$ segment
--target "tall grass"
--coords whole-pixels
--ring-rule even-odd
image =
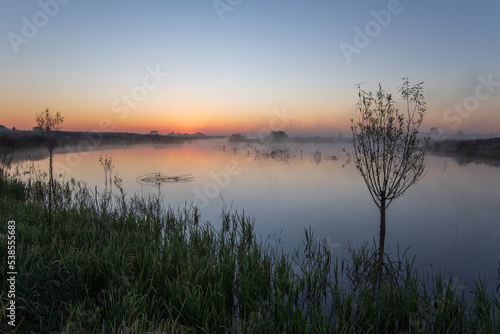
[[[343,258],[334,258],[326,241],[316,239],[312,230],[305,230],[303,244],[290,254],[282,253],[278,242],[258,240],[251,219],[245,214],[224,210],[221,215],[220,229],[203,222],[196,207],[164,208],[160,197],[126,197],[119,179],[115,178],[116,195],[109,201],[109,193],[100,193],[75,180],[56,183],[55,190],[53,223],[50,227],[44,218],[44,204],[47,200],[48,182],[41,180],[29,180],[25,182],[5,178],[1,180],[0,213],[2,244],[0,252],[3,267],[6,262],[6,221],[16,220],[17,252],[16,329],[9,327],[5,320],[7,303],[6,282],[3,277],[0,283],[0,331],[23,333],[291,333],[454,333],[499,332],[500,297],[488,293],[485,283],[479,280],[471,292],[472,299],[454,289],[443,277],[435,277],[429,284],[420,278],[406,254],[387,260],[383,278],[377,277],[378,270],[372,270],[378,249],[367,244],[348,249]]]

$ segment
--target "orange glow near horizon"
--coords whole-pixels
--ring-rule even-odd
[[[201,132],[207,134],[230,134],[235,132],[256,133],[260,131],[275,131],[282,130],[288,132],[336,132],[348,127],[348,122],[340,123],[340,117],[332,117],[333,114],[326,112],[301,112],[293,108],[282,107],[268,108],[261,107],[252,111],[250,107],[244,108],[237,112],[233,111],[228,107],[220,111],[213,108],[197,108],[193,105],[183,108],[179,107],[163,109],[157,105],[152,108],[140,107],[123,112],[113,112],[110,107],[94,105],[89,108],[84,105],[66,103],[48,107],[51,112],[60,112],[64,119],[62,130],[69,131],[97,131],[149,133],[150,131],[155,130],[162,134],[175,133],[192,133]],[[1,124],[9,128],[15,127],[20,130],[30,130],[36,125],[35,116],[47,108],[34,107],[32,101],[14,108],[3,106],[4,110],[13,110],[2,117]]]
[[[289,133],[306,134],[332,134],[341,132],[345,134],[350,132],[351,118],[356,118],[357,114],[353,103],[340,104],[333,110],[318,105],[308,108],[303,106],[283,107],[266,107],[259,105],[248,105],[233,109],[224,104],[219,104],[220,108],[200,107],[203,103],[192,103],[185,106],[178,104],[169,104],[165,107],[158,101],[142,105],[125,113],[114,112],[107,103],[72,103],[67,98],[49,107],[50,112],[60,112],[64,118],[63,131],[88,131],[148,133],[154,129],[161,134],[178,133],[230,134],[235,132],[246,133],[255,133],[282,130]],[[469,113],[469,117],[460,119],[455,113],[455,122],[447,121],[443,116],[446,110],[438,103],[429,103],[420,132],[427,133],[433,127],[437,127],[448,133],[463,131],[470,134],[481,133],[495,133],[499,131],[493,104],[486,104],[476,111]],[[39,101],[28,100],[21,104],[12,103],[18,96],[8,97],[2,108],[4,110],[0,123],[10,129],[30,130],[36,125],[34,116],[47,108],[34,107]]]

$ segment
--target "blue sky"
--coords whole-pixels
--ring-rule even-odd
[[[116,131],[147,132],[154,127],[161,132],[210,132],[256,131],[267,126],[275,108],[284,108],[295,116],[284,131],[331,133],[349,130],[350,119],[356,116],[356,83],[362,82],[365,89],[376,90],[380,81],[386,90],[396,93],[402,77],[409,76],[414,83],[423,81],[429,109],[423,131],[435,126],[450,132],[498,132],[500,87],[478,88],[483,93],[476,106],[473,99],[482,77],[500,83],[499,1],[449,1],[433,2],[428,0],[374,1],[308,1],[302,0],[242,1],[97,1],[61,0],[21,1],[7,0],[0,3],[1,100],[0,123],[10,127],[31,128],[36,113],[48,108],[66,115],[65,130],[89,130],[98,128],[100,120],[109,119]],[[125,120],[112,107],[113,103],[142,83],[148,68],[159,68],[168,75],[129,111]],[[27,19],[38,31],[27,38],[22,33]],[[346,57],[340,45],[357,47],[357,52]],[[364,45],[355,45],[358,30],[365,34]],[[468,110],[452,109],[465,101],[472,103]]]

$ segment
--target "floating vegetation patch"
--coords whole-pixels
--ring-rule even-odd
[[[156,173],[152,173],[141,176],[137,178],[137,182],[141,184],[149,186],[158,187],[166,183],[182,183],[194,181],[195,179],[194,175],[190,174],[186,174],[177,176],[168,176],[158,172]]]
[[[260,150],[256,148],[254,148],[254,156],[255,160],[260,160],[261,158],[267,160],[272,159],[270,160],[275,160],[284,162],[285,163],[289,163],[290,159],[295,157],[296,155],[295,154],[291,154],[289,149],[285,147],[286,148],[274,148],[271,150]]]
[[[321,163],[322,159],[322,155],[321,151],[317,150],[316,151],[312,153],[314,162],[318,165]]]

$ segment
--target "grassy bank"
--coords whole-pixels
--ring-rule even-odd
[[[486,294],[486,287],[479,282],[472,291],[458,291],[445,279],[438,277],[427,283],[420,279],[409,260],[404,257],[394,260],[388,258],[382,280],[373,268],[373,257],[377,250],[365,245],[349,250],[342,260],[333,257],[326,242],[316,239],[312,231],[306,229],[303,244],[292,254],[282,254],[277,240],[262,241],[256,238],[251,220],[242,213],[222,212],[218,230],[208,223],[203,223],[196,208],[164,209],[157,197],[127,197],[119,188],[115,195],[91,189],[74,180],[64,184],[56,184],[55,211],[51,222],[47,221],[47,182],[33,180],[26,183],[4,178],[0,182],[0,218],[2,278],[0,284],[0,332],[35,333],[276,333],[458,333],[499,332],[500,296]],[[16,269],[17,273],[15,289],[16,327],[8,326],[9,287],[6,280],[8,221],[15,221]]]

